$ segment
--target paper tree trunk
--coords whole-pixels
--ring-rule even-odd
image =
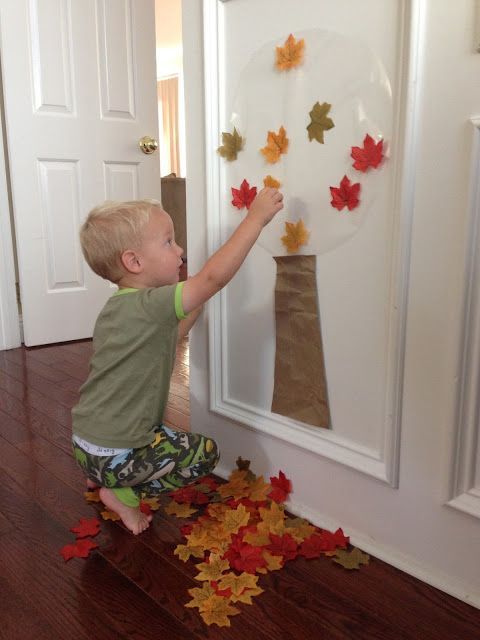
[[[318,307],[316,273],[316,256],[294,255],[274,258],[277,264],[277,272],[275,293],[276,349],[272,412],[318,427],[328,428],[330,424],[330,415]]]

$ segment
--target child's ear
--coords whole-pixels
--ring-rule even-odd
[[[121,258],[121,262],[124,267],[128,272],[133,273],[140,273],[143,269],[140,258],[137,255],[135,251],[131,250],[127,250],[122,253]]]

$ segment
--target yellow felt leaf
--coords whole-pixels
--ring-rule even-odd
[[[303,542],[307,538],[311,537],[315,532],[316,528],[305,520],[301,518],[288,518],[285,522],[285,526],[288,533],[293,537],[295,541],[299,542]]]
[[[141,503],[147,504],[153,512],[159,509],[160,509],[160,504],[157,498],[143,498]]]
[[[224,514],[223,527],[225,531],[232,534],[237,533],[242,526],[246,526],[250,518],[250,514],[247,511],[244,505],[240,504],[236,509],[230,509]]]
[[[221,485],[218,489],[218,493],[224,498],[228,497],[232,497],[235,499],[239,499],[248,495],[249,487],[248,483],[244,476],[245,476],[247,472],[236,472],[232,473],[232,478],[225,484]]]
[[[253,546],[257,546],[262,547],[270,544],[271,542],[269,535],[268,530],[262,530],[264,531],[249,532],[244,535],[243,540],[247,543]]]
[[[282,236],[281,240],[288,253],[294,253],[298,251],[301,246],[307,244],[310,234],[305,227],[302,219],[295,223],[285,222],[286,231],[286,235]]]
[[[216,624],[221,627],[225,626],[230,627],[231,625],[229,617],[240,613],[239,609],[230,605],[228,599],[216,595],[212,595],[202,603],[202,608],[200,612],[203,619],[207,625]]]
[[[260,150],[267,162],[273,164],[279,161],[281,154],[285,154],[288,150],[289,140],[286,136],[286,130],[282,125],[279,130],[278,134],[272,131],[268,131],[267,138],[267,145]]]
[[[272,489],[271,484],[265,482],[262,476],[258,476],[254,482],[250,484],[250,491],[248,497],[251,500],[255,502],[261,502],[267,499],[268,494]]]
[[[277,179],[270,175],[269,175],[264,178],[263,182],[265,187],[280,188],[281,184]]]
[[[261,522],[257,526],[257,531],[267,531],[278,535],[282,533],[285,527],[284,522],[285,516],[283,508],[275,502],[272,502],[268,508],[259,507],[259,514],[261,518]]]
[[[179,504],[172,500],[164,509],[166,513],[170,515],[174,515],[180,518],[186,518],[197,512],[197,509],[191,507],[187,504]]]
[[[204,549],[201,547],[196,547],[185,545],[177,545],[174,551],[174,555],[177,555],[182,562],[187,562],[191,556],[198,558],[204,558]]]
[[[276,67],[280,70],[287,70],[299,66],[303,61],[305,45],[304,39],[296,40],[294,36],[291,33],[285,42],[283,47],[276,47]]]
[[[237,596],[241,594],[246,589],[252,589],[257,587],[258,577],[256,575],[244,572],[239,575],[230,572],[223,576],[219,582],[218,587],[221,591],[230,588],[233,594]]]
[[[238,152],[242,150],[244,146],[245,141],[234,127],[233,133],[223,132],[222,135],[222,145],[217,150],[219,154],[227,160],[230,161],[237,159]]]
[[[100,490],[96,489],[95,490],[91,490],[84,492],[84,496],[86,501],[89,503],[96,503],[101,502],[99,495],[99,491]]]
[[[219,580],[222,576],[224,571],[229,568],[229,561],[222,559],[221,555],[217,554],[211,554],[209,558],[208,562],[199,563],[196,568],[201,572],[194,578],[199,581],[212,580]]]
[[[262,555],[267,563],[267,567],[266,567],[268,571],[273,571],[281,569],[284,565],[283,556],[275,555],[267,551],[263,551]]]
[[[188,608],[198,608],[201,610],[205,601],[212,596],[215,595],[215,591],[209,582],[204,582],[201,587],[197,587],[188,589],[188,593],[192,596],[192,600],[188,602],[185,606]]]
[[[361,564],[369,565],[369,555],[364,553],[357,548],[355,548],[350,552],[346,550],[336,549],[334,561],[345,568],[350,570],[355,569],[359,569]]]
[[[112,511],[108,510],[105,510],[101,512],[102,519],[106,520],[117,521],[121,519],[119,515],[116,513]]]
[[[259,587],[252,589],[245,589],[241,594],[237,595],[232,594],[229,599],[231,603],[241,602],[249,605],[253,604],[252,597],[258,595],[264,591],[264,590]]]

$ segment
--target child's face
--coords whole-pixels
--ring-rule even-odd
[[[143,267],[144,284],[148,287],[157,287],[175,283],[179,281],[179,271],[182,264],[181,256],[184,250],[175,243],[173,223],[169,215],[164,211],[158,208],[154,208],[151,213],[150,219],[145,229],[144,239],[139,252],[141,256]]]

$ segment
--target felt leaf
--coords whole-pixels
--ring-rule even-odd
[[[278,503],[284,502],[292,490],[291,482],[285,475],[282,471],[279,471],[279,477],[270,477],[270,482],[273,488],[269,495],[270,499]]]
[[[174,515],[180,518],[186,518],[197,512],[197,509],[193,509],[187,504],[177,504],[173,499],[164,509],[166,513],[170,515]]]
[[[229,617],[240,613],[239,609],[230,605],[227,599],[216,595],[213,595],[203,602],[202,607],[200,611],[200,615],[207,625],[216,624],[220,627],[230,627],[231,625]]]
[[[265,548],[274,555],[282,556],[286,561],[294,559],[298,554],[297,549],[299,544],[288,534],[278,536],[274,534],[270,534],[271,543]]]
[[[362,172],[366,172],[370,167],[377,168],[381,163],[384,157],[383,150],[383,140],[381,140],[376,144],[374,140],[368,133],[363,141],[363,147],[352,147],[351,152],[351,156],[355,161],[352,166],[356,169]]]
[[[205,601],[215,594],[215,589],[211,586],[210,582],[204,582],[201,587],[197,587],[188,589],[188,593],[192,596],[192,600],[188,602],[185,606],[188,608],[199,608],[199,610],[202,610]]]
[[[242,572],[239,576],[231,572],[223,576],[218,583],[219,589],[226,589],[230,588],[233,595],[240,595],[244,590],[248,588],[252,589],[257,587],[258,577],[250,573]]]
[[[369,556],[358,549],[354,548],[351,552],[344,550],[338,550],[335,555],[334,561],[342,566],[346,569],[352,570],[353,569],[359,569],[361,564],[368,565],[369,563]]]
[[[248,211],[250,207],[257,194],[257,187],[251,187],[246,179],[244,179],[241,184],[239,189],[231,188],[233,198],[231,204],[239,209],[246,207]]]
[[[100,521],[95,517],[90,519],[80,518],[79,523],[76,527],[69,528],[71,529],[69,530],[76,534],[76,538],[95,537],[100,531]]]
[[[359,205],[359,195],[361,187],[360,183],[352,184],[346,174],[340,183],[339,187],[330,187],[332,197],[331,204],[332,206],[340,211],[346,206],[350,212]]]
[[[209,500],[207,495],[203,492],[198,490],[198,488],[192,485],[191,486],[182,487],[174,491],[169,494],[176,503],[183,504],[197,504],[199,505],[208,503]]]
[[[89,490],[85,492],[84,493],[85,500],[89,503],[96,503],[101,502],[98,489],[94,489],[96,490]]]
[[[319,534],[314,534],[308,538],[303,541],[300,547],[298,554],[308,559],[318,558],[326,549],[324,539]]]
[[[140,503],[139,507],[141,512],[148,516],[152,514],[152,511],[149,504],[146,503],[142,500]]]
[[[278,134],[272,131],[268,131],[267,138],[267,143],[265,147],[260,150],[267,162],[273,164],[279,161],[281,154],[286,154],[288,150],[289,140],[286,136],[286,130],[282,125],[279,130]]]
[[[74,557],[78,557],[87,558],[91,550],[98,547],[99,545],[90,539],[78,539],[74,544],[66,545],[60,550],[60,554],[63,556],[65,561],[67,561]]]
[[[263,179],[264,187],[278,188],[277,189],[281,187],[281,182],[277,180],[277,179],[270,175],[268,175]]]
[[[268,483],[265,482],[262,476],[259,476],[254,482],[250,484],[250,492],[248,497],[252,501],[257,502],[261,502],[265,500],[269,494],[271,487]]]
[[[218,520],[223,520],[225,512],[229,509],[227,505],[222,502],[217,503],[210,503],[206,509],[206,513],[211,517]]]
[[[288,253],[297,253],[301,246],[307,244],[310,234],[305,227],[302,218],[296,223],[285,222],[286,235],[282,236],[281,240]]]
[[[219,486],[218,493],[224,498],[228,497],[239,498],[246,497],[249,492],[249,485],[246,479],[245,480],[246,471],[242,471],[238,472],[231,473],[231,479],[225,484]]]
[[[280,70],[288,70],[299,66],[303,61],[305,45],[304,39],[296,40],[292,33],[291,33],[285,42],[283,47],[276,47],[276,67]]]
[[[328,115],[332,105],[326,102],[320,104],[317,100],[309,114],[311,119],[311,123],[307,126],[308,136],[310,141],[315,140],[322,144],[324,143],[324,132],[331,129],[335,126],[333,120]]]
[[[245,604],[249,604],[249,605],[253,604],[252,597],[260,594],[264,591],[261,587],[256,587],[252,589],[245,589],[242,593],[238,595],[232,594],[229,599],[233,603],[241,602]]]
[[[223,132],[222,135],[222,144],[217,150],[218,153],[228,161],[232,161],[237,159],[238,152],[242,150],[244,146],[245,141],[234,127],[233,133]]]
[[[240,538],[236,537],[224,555],[224,557],[230,564],[230,566],[238,571],[244,571],[250,573],[256,573],[258,568],[266,566],[266,562],[262,555],[262,547],[256,547],[244,543]]]
[[[216,491],[218,487],[218,484],[214,478],[210,476],[206,476],[202,478],[201,478],[196,482],[201,485],[205,485],[209,487],[210,491]],[[199,490],[200,490],[198,486],[197,488]]]
[[[104,520],[118,521],[122,518],[116,513],[112,511],[108,510],[103,510],[102,512],[101,510],[101,515]]]
[[[239,529],[243,526],[247,525],[250,517],[250,515],[247,511],[244,505],[239,505],[236,510],[231,509],[224,514],[223,524],[224,530],[230,533],[237,533]]]
[[[267,530],[273,533],[278,534],[284,530],[284,524],[285,516],[283,507],[274,502],[267,508],[259,508],[259,513],[261,521],[258,526],[259,530],[263,530],[261,527],[262,523]]]
[[[280,555],[275,555],[269,551],[263,551],[263,556],[266,562],[266,570],[273,571],[281,569],[284,565],[284,557]]]
[[[207,581],[218,580],[222,576],[223,572],[229,568],[229,562],[217,554],[211,554],[207,562],[204,562],[197,565],[197,569],[201,572],[194,578],[197,580],[202,581],[209,580]]]
[[[285,522],[286,529],[291,536],[298,542],[302,542],[314,534],[316,530],[316,528],[305,520],[301,518],[288,518]]]
[[[151,511],[156,511],[161,507],[157,498],[143,498],[142,503],[149,506]]]
[[[243,541],[254,546],[264,547],[270,543],[269,531],[265,530],[266,531],[258,531],[256,527],[255,530],[256,531],[248,532],[243,536]]]
[[[180,560],[184,562],[188,561],[192,557],[203,559],[204,555],[204,551],[203,547],[198,547],[183,545],[177,545],[174,551],[174,555],[178,556]]]
[[[236,460],[236,465],[238,470],[241,471],[248,471],[251,463],[251,461],[246,459],[244,460],[240,455]]]

